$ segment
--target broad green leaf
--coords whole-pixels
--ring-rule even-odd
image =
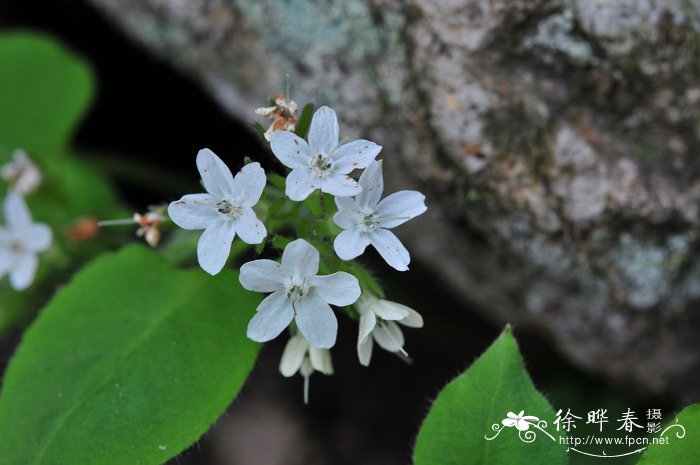
[[[8,152],[20,146],[27,150],[32,157],[51,158],[62,154],[76,125],[85,111],[93,93],[93,82],[90,69],[84,62],[70,53],[63,47],[48,37],[31,32],[11,32],[0,34],[0,146]]]
[[[667,425],[656,438],[665,438],[664,442],[650,445],[640,460],[639,465],[695,465],[700,464],[700,429],[700,404],[695,404],[682,410],[673,421]]]
[[[558,444],[560,433],[551,425],[556,415],[549,403],[535,388],[525,368],[515,340],[509,326],[482,356],[478,358],[468,370],[447,385],[438,396],[420,430],[414,453],[414,465],[524,465],[541,464],[554,465],[567,463],[566,446]],[[505,427],[501,422],[510,411],[517,414],[524,410],[525,415],[535,416],[547,422],[546,426],[540,422],[541,429],[533,425],[521,433],[514,427]]]
[[[223,412],[237,394],[255,361],[259,346],[245,338],[245,328],[259,301],[255,295],[244,291],[238,283],[236,272],[225,270],[214,278],[199,270],[181,271],[172,268],[164,259],[145,247],[132,246],[98,259],[81,272],[48,304],[26,333],[6,372],[0,398],[0,462],[4,465],[109,465],[161,464],[195,442]]]

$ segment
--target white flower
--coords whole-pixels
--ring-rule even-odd
[[[270,140],[271,150],[284,165],[292,169],[286,180],[286,196],[295,201],[302,201],[317,189],[336,196],[352,196],[358,194],[361,189],[357,182],[347,175],[355,169],[365,168],[380,152],[381,146],[366,140],[356,140],[339,146],[339,129],[336,114],[331,108],[325,106],[318,109],[313,115],[308,134],[308,142],[290,131],[275,131]]]
[[[359,183],[363,191],[354,198],[335,198],[338,211],[334,217],[334,222],[344,230],[335,238],[334,247],[338,257],[344,260],[353,259],[361,255],[370,243],[390,266],[400,271],[408,270],[410,259],[409,253],[397,237],[387,229],[396,227],[426,211],[425,196],[418,191],[402,191],[394,193],[380,201],[383,190],[382,165],[380,160],[370,164],[360,177]]]
[[[379,346],[390,352],[400,352],[407,356],[407,354],[403,348],[404,342],[403,334],[397,323],[414,328],[422,328],[423,320],[419,313],[408,307],[391,301],[380,299],[364,293],[355,306],[360,313],[360,319],[357,346],[358,357],[361,364],[365,366],[369,365],[373,349],[373,341],[376,341]]]
[[[286,346],[281,359],[279,369],[283,376],[290,377],[299,372],[304,378],[304,402],[308,404],[309,378],[316,370],[326,375],[333,375],[333,368],[331,356],[329,349],[319,349],[310,344],[302,335],[298,334],[290,338]]]
[[[236,234],[247,244],[260,244],[267,234],[265,226],[257,217],[252,208],[259,200],[266,183],[265,173],[258,163],[251,163],[243,167],[235,177],[221,159],[208,149],[201,149],[198,154],[196,161],[198,169],[207,193],[185,195],[179,200],[169,204],[168,213],[173,222],[184,229],[192,230],[205,229],[198,242],[198,260],[201,267],[212,276],[219,273],[225,264],[230,252],[231,244]]]
[[[35,191],[41,183],[43,179],[41,172],[38,168],[28,156],[25,151],[21,149],[16,149],[12,156],[13,160],[3,166],[0,170],[0,176],[5,180],[13,183],[13,190],[22,195],[26,195]]]
[[[527,431],[532,421],[538,422],[539,418],[534,416],[524,416],[524,410],[521,410],[517,415],[512,412],[507,412],[507,418],[502,420],[502,424],[507,427],[511,427],[515,426],[519,431]]]
[[[6,223],[6,227],[0,227],[0,277],[9,273],[11,286],[16,290],[24,290],[30,286],[34,278],[38,265],[37,253],[45,251],[50,247],[52,240],[52,230],[44,223],[33,223],[30,213],[23,198],[15,192],[10,191],[3,204],[4,218]]]
[[[297,239],[286,246],[282,258],[281,264],[272,260],[257,260],[244,264],[240,270],[240,281],[244,288],[252,291],[272,293],[262,301],[248,326],[247,333],[249,338],[258,342],[265,342],[276,338],[294,319],[301,334],[316,348],[330,348],[335,344],[337,332],[337,319],[329,305],[346,306],[353,304],[359,297],[361,292],[357,278],[345,272],[338,272],[324,276],[317,276],[320,258],[317,250],[303,239]]]

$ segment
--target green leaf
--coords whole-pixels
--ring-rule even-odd
[[[672,422],[668,424],[658,437],[667,439],[664,442],[650,445],[640,460],[639,465],[693,465],[700,464],[700,444],[697,439],[700,431],[700,404],[694,404],[682,410]]]
[[[321,196],[316,193],[314,193],[307,197],[303,202],[308,211],[314,216],[320,218],[324,218],[324,208],[322,202]]]
[[[93,93],[93,81],[90,69],[81,59],[77,58],[49,37],[29,32],[0,33],[0,146],[9,151],[19,147],[26,149],[32,157],[54,157],[62,154],[76,125],[85,111]]]
[[[284,191],[286,187],[286,179],[283,177],[275,173],[268,173],[267,178],[268,180],[271,184],[279,189],[284,192]]]
[[[309,103],[303,107],[301,114],[299,118],[295,127],[295,134],[303,138],[306,138],[311,122],[313,114],[314,108],[313,104]]]
[[[260,124],[256,122],[254,122],[250,124],[254,130],[262,136],[264,137],[264,136],[266,132],[266,128],[264,127]]]
[[[0,397],[0,455],[3,465],[93,465],[97,463],[114,465],[161,464],[195,442],[223,412],[237,394],[253,365],[259,346],[245,338],[246,326],[260,299],[242,289],[234,272],[225,270],[213,278],[199,269],[180,271],[173,268],[160,256],[142,246],[132,246],[98,259],[81,272],[49,303],[26,333],[6,373]]]
[[[422,426],[418,436],[414,454],[414,465],[434,464],[447,465],[521,465],[544,464],[553,465],[567,463],[566,446],[559,444],[559,433],[550,425],[556,415],[549,403],[535,388],[523,365],[523,361],[509,326],[481,357],[465,372],[447,385],[439,395]],[[522,410],[547,422],[550,427],[543,427],[553,438],[534,426],[528,429],[537,436],[530,444],[520,440],[516,427],[503,427],[501,422],[510,411],[517,414]],[[501,427],[499,431],[492,430],[492,424]],[[491,440],[485,438],[494,436],[498,431],[498,436]]]

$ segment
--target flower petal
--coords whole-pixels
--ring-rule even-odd
[[[320,187],[321,184],[319,178],[312,173],[308,167],[300,167],[292,170],[286,179],[286,187],[285,194],[292,200],[297,201],[301,201],[305,199],[315,190]]]
[[[359,183],[362,188],[362,192],[357,196],[356,200],[357,206],[364,207],[374,210],[381,198],[384,186],[383,183],[382,162],[381,160],[370,163],[360,176]]]
[[[314,369],[326,375],[332,375],[334,371],[332,363],[331,354],[328,349],[319,349],[311,345],[309,348],[309,355],[311,364]]]
[[[21,239],[28,249],[34,252],[42,252],[48,249],[52,242],[52,230],[48,225],[41,223],[33,223],[26,232],[24,237]]]
[[[280,361],[279,369],[282,375],[286,377],[291,377],[299,370],[309,347],[308,341],[300,335],[293,336],[295,337],[290,338],[286,345]]]
[[[335,344],[338,325],[336,317],[329,305],[319,296],[313,292],[309,293],[295,302],[296,312],[295,320],[298,328],[303,336],[316,348],[330,348]]]
[[[246,165],[237,173],[232,182],[232,190],[231,194],[234,199],[237,200],[239,205],[245,207],[251,207],[257,204],[261,196],[266,183],[266,176],[264,171],[261,167],[259,163],[255,162]]]
[[[521,418],[522,419],[517,420],[515,424],[517,430],[518,429],[520,431],[527,431],[529,428],[529,423]]]
[[[502,424],[507,427],[512,427],[516,424],[517,420],[515,419],[509,418],[507,418],[502,420]]]
[[[334,241],[334,249],[339,258],[343,260],[351,260],[363,254],[366,248],[370,243],[370,236],[359,226],[352,227],[354,228],[344,230],[338,235]]]
[[[200,150],[197,155],[196,162],[202,181],[207,192],[212,195],[219,198],[223,198],[231,194],[233,190],[233,177],[231,171],[221,159],[209,149],[205,148]]]
[[[358,332],[358,342],[367,339],[370,334],[374,329],[376,325],[377,320],[375,315],[369,307],[364,307],[365,309],[360,308],[361,313],[360,318]]]
[[[404,344],[404,339],[402,331],[396,323],[392,321],[387,321],[376,326],[372,333],[379,346],[390,352],[399,352],[402,348]]]
[[[284,283],[285,277],[283,273],[281,264],[275,261],[266,259],[260,259],[243,264],[240,269],[239,281],[244,288],[251,291],[260,292],[273,292],[282,288]]]
[[[168,214],[173,222],[180,227],[187,230],[192,230],[205,229],[210,224],[221,219],[221,214],[217,211],[216,200],[211,195],[202,193],[203,194],[192,194],[183,196],[180,200],[171,202],[168,207]]]
[[[342,145],[336,148],[329,156],[333,163],[334,170],[339,173],[346,174],[356,169],[362,169],[368,166],[381,151],[382,147],[370,141],[360,139]]]
[[[313,276],[307,279],[307,282],[316,294],[322,298],[327,303],[338,306],[345,306],[353,304],[360,297],[361,291],[359,283],[356,277],[346,272],[341,271],[329,275],[321,276]]]
[[[31,284],[34,279],[38,264],[38,260],[36,255],[29,253],[17,257],[13,267],[10,272],[10,283],[13,289],[19,291],[27,289]]]
[[[371,359],[373,348],[373,339],[374,338],[370,337],[363,340],[358,339],[357,348],[359,362],[364,366],[369,366]]]
[[[256,313],[250,321],[247,330],[247,336],[252,340],[258,342],[266,342],[275,338],[290,324],[294,316],[294,312],[291,301],[283,290],[278,290],[264,299],[258,307]]]
[[[392,232],[378,227],[369,234],[371,243],[389,265],[399,271],[406,271],[410,262],[410,257],[409,253],[397,237]]]
[[[14,231],[26,231],[31,227],[32,223],[31,215],[24,198],[14,191],[10,190],[7,194],[3,206],[4,218],[7,225]]]
[[[320,187],[323,192],[336,196],[345,197],[349,197],[357,195],[361,192],[361,187],[354,179],[344,174],[333,174],[332,176],[324,177],[320,179],[321,182]]]
[[[380,201],[377,207],[379,213],[380,225],[383,228],[393,228],[423,213],[427,210],[425,203],[425,197],[422,193],[415,191],[401,191],[392,194]]]
[[[0,248],[0,278],[2,278],[12,267],[15,261],[15,254],[11,252],[10,248]]]
[[[317,274],[319,268],[320,256],[318,250],[303,239],[297,239],[286,246],[283,252],[282,261],[282,266],[285,275],[298,279],[303,279]]]
[[[318,109],[313,115],[308,134],[308,138],[310,149],[310,155],[322,154],[326,155],[331,153],[335,149],[338,144],[339,138],[339,128],[336,114],[330,107],[324,106]]]
[[[372,310],[376,315],[385,320],[401,320],[409,315],[408,307],[394,302],[381,299],[383,300],[377,300],[371,307]]]
[[[270,146],[273,153],[280,161],[284,165],[292,169],[308,166],[310,156],[309,145],[304,139],[289,131],[275,131],[270,138]]]
[[[263,241],[267,234],[264,224],[258,219],[253,210],[248,207],[241,207],[241,214],[235,221],[235,229],[242,241],[248,244],[258,244]]]
[[[207,272],[212,275],[218,274],[224,266],[230,253],[231,244],[235,236],[235,227],[232,221],[224,220],[219,220],[209,225],[202,234],[199,239],[197,248],[199,265]]]
[[[334,215],[333,220],[335,224],[344,229],[347,229],[355,227],[359,225],[361,221],[358,213],[352,210],[340,210]],[[352,201],[352,199],[344,197],[335,197],[337,203],[338,200],[348,200]]]
[[[401,324],[408,327],[417,328],[422,328],[424,324],[422,316],[418,312],[408,307],[404,307],[408,310],[409,314],[408,316],[398,321]]]

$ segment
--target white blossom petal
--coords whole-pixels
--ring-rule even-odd
[[[415,191],[401,191],[392,194],[381,200],[377,206],[377,210],[379,214],[380,224],[381,228],[393,228],[423,213],[427,210],[425,203],[425,197],[422,193]]]
[[[512,427],[516,425],[517,419],[507,418],[502,420],[502,424],[507,427]]]
[[[404,344],[404,339],[402,331],[394,321],[388,321],[376,326],[372,333],[377,343],[384,349],[390,352],[399,352],[402,348]]]
[[[255,162],[246,165],[239,171],[233,179],[231,195],[238,203],[238,205],[245,207],[251,207],[257,204],[261,196],[266,183],[266,175],[259,163]]]
[[[369,336],[376,326],[377,320],[376,315],[367,306],[365,311],[360,305],[361,312],[359,324],[358,335],[358,341],[364,341]]]
[[[302,335],[314,346],[321,349],[326,349],[331,347],[335,344],[338,325],[336,317],[329,305],[319,296],[313,292],[309,293],[295,302],[296,314],[295,320],[298,328]]]
[[[321,154],[328,155],[337,147],[339,140],[339,128],[336,113],[330,108],[326,106],[321,106],[313,115],[308,134],[308,138],[310,149],[310,155]]]
[[[358,206],[368,208],[374,210],[379,201],[383,192],[384,185],[383,184],[382,161],[380,160],[369,164],[360,177],[359,183],[362,188],[362,190],[355,200],[355,201]]]
[[[332,363],[331,354],[329,350],[325,349],[319,349],[310,344],[309,349],[309,356],[312,367],[316,370],[326,375],[332,375],[334,371]]]
[[[267,259],[260,259],[243,264],[240,269],[239,281],[244,288],[250,291],[261,292],[273,292],[282,288],[284,284],[285,276],[282,270],[281,264],[275,261]]]
[[[382,299],[377,301],[370,306],[372,310],[376,315],[385,320],[401,320],[409,316],[409,308],[400,304]]]
[[[285,194],[292,200],[297,201],[301,201],[305,199],[315,190],[321,186],[320,179],[312,173],[308,167],[300,167],[292,170],[286,179],[286,187]]]
[[[233,190],[233,176],[230,170],[220,158],[209,149],[205,148],[200,150],[196,158],[196,163],[205,188],[208,193],[219,198],[223,198],[231,194]]]
[[[358,337],[357,350],[358,354],[358,358],[360,362],[363,366],[369,366],[371,359],[373,348],[373,337],[368,337],[361,340]]]
[[[16,257],[16,260],[10,272],[10,283],[13,289],[19,291],[27,289],[31,284],[34,279],[36,271],[38,267],[38,260],[35,254],[25,254]]]
[[[0,278],[2,278],[12,267],[15,261],[15,255],[8,249],[4,248],[0,248]]]
[[[335,196],[348,197],[358,195],[361,191],[360,185],[352,178],[344,174],[333,174],[333,175],[321,178],[321,184],[320,185],[321,191]]]
[[[382,147],[372,142],[366,140],[360,139],[342,145],[336,148],[329,156],[333,164],[334,171],[342,174],[346,174],[356,169],[362,169],[368,166],[381,151]]]
[[[264,224],[258,219],[253,210],[248,207],[241,207],[241,215],[234,221],[235,225],[235,230],[242,241],[248,244],[258,244],[263,241],[267,234]]]
[[[360,219],[357,213],[352,211],[344,210],[340,210],[334,215],[333,220],[335,224],[344,229],[352,228],[360,224]],[[350,200],[352,203],[352,199],[344,197],[335,197],[337,203],[338,200]]]
[[[343,260],[351,260],[363,254],[367,246],[370,244],[370,235],[358,226],[352,228],[343,230],[334,240],[334,249],[339,258]]]
[[[404,307],[409,311],[409,315],[397,322],[405,326],[415,328],[422,328],[424,324],[422,316],[418,312],[408,307]]]
[[[308,341],[300,335],[296,335],[289,340],[286,345],[280,362],[279,369],[282,375],[286,377],[291,377],[299,370],[309,347]]]
[[[283,252],[282,261],[282,265],[285,275],[298,279],[303,279],[317,274],[319,268],[320,256],[318,250],[311,245],[306,241],[302,239],[297,239],[286,246]]]
[[[35,252],[42,252],[46,250],[50,247],[52,240],[52,231],[48,225],[40,223],[36,223],[31,225],[23,238],[22,237],[23,242],[30,251]]]
[[[252,340],[258,342],[266,342],[275,338],[290,324],[294,316],[294,312],[291,301],[287,296],[285,290],[278,290],[264,299],[258,307],[256,313],[250,321],[247,330],[247,336]]]
[[[370,233],[370,239],[371,243],[386,262],[392,267],[399,271],[406,271],[410,262],[410,257],[409,253],[397,237],[391,232],[385,229],[377,228]]]
[[[359,283],[356,277],[343,271],[324,276],[312,276],[306,280],[316,294],[322,298],[327,303],[338,306],[345,306],[353,304],[360,297],[361,291]]]
[[[311,155],[309,145],[304,139],[289,131],[275,131],[270,138],[270,146],[273,153],[280,161],[284,165],[292,169],[307,167]]]
[[[200,266],[208,273],[212,275],[218,274],[224,266],[230,253],[231,244],[235,236],[235,227],[233,222],[223,219],[210,224],[201,235],[197,246],[198,259]]]
[[[221,214],[218,212],[215,198],[208,194],[203,193],[201,194],[192,194],[183,196],[180,200],[171,202],[168,207],[168,214],[173,222],[180,227],[187,230],[194,230],[205,229],[211,223],[218,221],[222,218]]]
[[[3,209],[5,222],[10,229],[16,232],[23,232],[28,230],[32,224],[32,218],[26,203],[23,197],[14,191],[9,191],[4,201]]]

